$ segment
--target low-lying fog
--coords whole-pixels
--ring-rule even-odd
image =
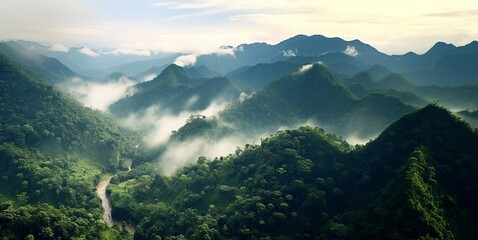
[[[210,118],[218,115],[218,113],[225,109],[228,103],[220,100],[212,102],[207,108],[201,111],[184,111],[174,114],[164,109],[160,106],[153,106],[142,112],[132,114],[127,117],[119,119],[120,123],[129,128],[145,132],[144,143],[147,149],[154,150],[161,148],[161,154],[158,158],[158,165],[162,171],[168,174],[172,173],[179,168],[189,163],[197,161],[198,157],[204,156],[210,159],[217,157],[224,156],[234,152],[238,147],[241,148],[248,143],[258,143],[260,139],[270,136],[274,132],[261,132],[254,135],[256,136],[247,136],[243,134],[238,130],[219,139],[207,139],[203,137],[196,137],[179,142],[170,140],[172,132],[177,130],[185,124],[191,115],[202,115]],[[133,94],[132,86],[137,83],[129,78],[123,77],[119,79],[106,82],[96,82],[86,81],[80,78],[72,79],[59,87],[68,92],[86,106],[95,109],[108,112],[108,108],[111,104],[127,95]],[[276,130],[287,129],[295,129],[303,125],[308,125],[321,127],[327,130],[327,126],[321,126],[321,124],[313,121],[308,121],[289,126],[284,126]],[[351,145],[364,144],[371,140],[368,138],[364,139],[352,134],[345,138]],[[242,93],[238,102],[249,96]]]

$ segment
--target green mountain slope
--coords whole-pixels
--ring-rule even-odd
[[[358,99],[346,89],[338,77],[319,64],[315,64],[302,73],[297,72],[270,83],[264,89],[248,99],[227,109],[221,116],[227,121],[237,123],[243,129],[254,131],[261,129],[273,130],[280,126],[295,124],[310,120],[315,121],[329,132],[344,136],[354,133],[362,136],[366,135],[371,136],[377,134],[389,124],[404,114],[411,112],[413,108],[402,103],[397,99],[376,94]]]
[[[286,239],[473,239],[478,236],[476,229],[478,210],[476,206],[478,185],[472,178],[478,174],[478,136],[468,125],[451,115],[447,110],[432,104],[420,110],[405,116],[390,126],[375,140],[364,146],[353,149],[346,143],[318,128],[302,127],[296,130],[280,131],[272,136],[262,140],[260,145],[248,145],[228,156],[210,160],[200,157],[197,162],[186,167],[171,176],[161,175],[149,165],[143,165],[130,172],[118,175],[110,189],[115,212],[118,216],[138,223],[135,239],[175,237],[220,239],[225,238],[240,239],[263,238]]]
[[[54,58],[47,57],[28,50],[24,48],[18,44],[14,42],[9,42],[7,43],[0,43],[0,54],[6,55],[9,59],[34,74],[40,77],[49,83],[55,84],[79,76],[72,71],[58,60]]]
[[[215,100],[231,101],[239,98],[240,90],[231,83],[228,79],[219,77],[210,79],[200,78],[191,78],[190,69],[188,70],[173,64],[169,66],[159,75],[153,80],[133,86],[138,92],[125,98],[121,99],[110,106],[111,112],[122,117],[132,113],[143,111],[152,106],[158,106],[172,112],[178,112],[186,110],[202,110],[206,108]]]
[[[244,67],[231,72],[225,75],[230,79],[238,86],[242,89],[246,91],[253,91],[261,89],[265,85],[270,82],[290,73],[298,69],[299,65],[298,64],[282,62],[277,62],[273,63],[266,63],[260,64],[250,67]]]
[[[131,133],[126,134],[125,130],[117,128],[113,121],[109,120],[99,113],[83,107],[78,103],[65,96],[53,87],[46,85],[29,73],[16,66],[4,56],[0,56],[0,149],[0,236],[10,239],[23,239],[29,234],[39,239],[61,238],[66,239],[78,238],[82,235],[89,235],[93,238],[102,238],[101,234],[109,229],[101,219],[101,204],[93,191],[103,172],[120,168],[123,161],[134,157],[136,150]]]

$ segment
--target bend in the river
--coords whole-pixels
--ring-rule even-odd
[[[119,221],[112,218],[111,211],[112,213],[112,207],[111,202],[106,193],[106,189],[110,182],[113,176],[112,175],[108,175],[100,181],[101,182],[97,185],[96,192],[97,196],[101,199],[103,211],[103,218],[109,227],[111,227],[115,225],[119,226],[120,228],[124,226],[125,229],[130,233],[134,233],[135,230],[133,226],[123,221]],[[131,169],[131,165],[128,166],[128,171],[132,170]]]

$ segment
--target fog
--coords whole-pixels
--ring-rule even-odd
[[[122,77],[116,80],[105,82],[98,82],[88,81],[81,78],[74,78],[59,85],[60,89],[67,92],[84,105],[90,108],[107,112],[110,105],[125,96],[133,94],[134,92],[131,87],[138,82],[136,82],[126,77]]]
[[[261,139],[269,136],[278,130],[293,129],[306,125],[319,127],[332,134],[335,128],[313,120],[309,120],[278,128],[273,131],[257,131],[250,135],[245,134],[244,131],[220,120],[219,113],[224,110],[229,103],[218,97],[205,109],[198,111],[185,110],[178,113],[169,111],[166,107],[159,105],[152,106],[143,111],[131,114],[118,120],[124,126],[136,130],[144,132],[145,136],[143,143],[147,150],[154,154],[160,153],[156,156],[158,167],[166,174],[171,174],[181,167],[196,161],[201,156],[211,159],[233,153],[238,147],[242,148],[245,144],[257,142]],[[123,97],[134,93],[132,86],[138,82],[125,77],[116,80],[107,82],[92,82],[77,78],[71,80],[61,85],[63,89],[69,92],[86,106],[103,111],[107,111],[109,105]],[[230,129],[227,134],[214,137],[196,136],[182,141],[170,139],[172,132],[176,131],[186,124],[191,115],[203,115],[209,119],[215,118],[219,125],[225,129]],[[357,132],[343,137],[350,145],[365,144],[373,137],[365,138]],[[187,109],[196,102],[200,100],[198,96],[193,96],[184,104],[183,109]],[[237,101],[242,102],[254,94],[241,93]],[[307,71],[313,65],[305,65],[299,72]]]
[[[135,130],[147,131],[144,143],[150,149],[161,147],[165,145],[169,141],[172,131],[177,130],[185,124],[191,115],[201,115],[209,117],[215,116],[226,107],[227,103],[219,101],[213,101],[206,109],[199,111],[184,111],[174,114],[158,105],[149,107],[145,112],[131,114],[127,117],[120,120],[123,125]]]
[[[267,132],[258,133],[253,136],[242,134],[240,130],[235,129],[228,134],[215,138],[210,138],[203,136],[198,136],[181,141],[174,141],[170,140],[172,132],[177,130],[186,124],[191,115],[203,115],[210,119],[218,116],[218,113],[225,109],[228,103],[218,99],[210,104],[206,109],[199,111],[184,111],[174,114],[160,106],[154,106],[150,107],[144,112],[132,114],[120,121],[123,125],[136,130],[140,130],[145,132],[144,144],[148,150],[154,151],[161,149],[160,154],[157,158],[158,165],[162,172],[166,174],[171,174],[181,167],[193,162],[197,162],[198,157],[203,156],[209,159],[227,155],[234,152],[237,147],[242,147],[246,144],[258,141],[262,137],[269,136]],[[219,125],[223,127],[232,127],[227,124],[217,119]],[[193,96],[187,103],[191,103],[198,100],[198,96]]]
[[[241,147],[248,143],[252,142],[253,138],[238,134],[233,134],[217,139],[206,139],[202,137],[198,137],[182,142],[173,142],[167,145],[164,151],[159,158],[159,168],[166,174],[171,174],[180,168],[190,163],[197,161],[198,157],[203,156],[209,159],[216,157],[225,156],[234,152],[237,147]]]

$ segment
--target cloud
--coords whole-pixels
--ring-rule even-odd
[[[125,77],[123,77],[114,81],[110,81],[106,83],[90,82],[80,78],[75,78],[60,85],[62,89],[69,93],[84,105],[91,108],[107,112],[110,105],[115,102],[121,98],[131,94],[130,87],[136,83],[134,81]]]
[[[345,50],[342,52],[345,54],[352,57],[355,57],[360,54],[359,53],[356,49],[355,46],[349,46],[351,45],[347,46]]]
[[[69,48],[64,45],[60,44],[56,44],[52,45],[48,50],[50,51],[57,52],[68,52],[69,50]]]
[[[156,73],[151,73],[153,74],[149,74],[145,76],[144,75],[142,82],[145,82],[150,81],[157,77],[159,75]]]
[[[377,137],[377,136],[372,137],[368,137],[362,138],[357,135],[350,135],[343,138],[348,142],[346,143],[348,143],[353,146],[358,144],[359,145],[364,145],[366,144]]]
[[[152,4],[153,6],[158,7],[169,7],[174,6],[178,4],[178,2],[172,1],[162,1]]]
[[[221,139],[210,140],[199,137],[182,142],[173,142],[169,145],[166,148],[159,158],[159,166],[163,173],[168,174],[173,174],[178,169],[188,164],[196,161],[201,156],[211,159],[215,157],[225,156],[235,151],[237,147],[241,147],[248,143],[254,142],[251,138],[249,138],[238,134],[236,135],[230,135],[220,138]]]
[[[189,54],[187,55],[183,55],[175,59],[174,64],[179,65],[177,66],[183,67],[196,64],[197,59],[197,55],[195,54]]]
[[[296,52],[292,50],[283,50],[279,52],[282,53],[284,57],[292,57],[296,56]]]
[[[305,65],[301,66],[301,67],[298,72],[301,73],[303,73],[309,70],[313,67],[313,64],[309,64]]]
[[[128,1],[111,8],[111,1],[101,1],[23,0],[21,1],[4,1],[0,18],[0,30],[3,38],[16,39],[25,39],[50,43],[60,42],[70,45],[86,42],[110,48],[145,49],[193,53],[212,49],[225,44],[232,45],[256,42],[278,42],[297,34],[320,34],[348,39],[360,39],[387,53],[403,53],[411,50],[417,52],[428,50],[437,40],[463,45],[477,38],[476,28],[472,23],[478,21],[478,2],[470,0],[457,4],[451,1],[434,1],[430,0],[397,2],[369,0],[347,2],[347,9],[342,1],[327,1],[323,4],[318,4],[316,0],[303,0],[251,1],[183,0]],[[17,13],[22,11],[22,17]]]
[[[106,54],[121,55],[119,54],[126,55],[130,55],[147,56],[151,56],[152,51],[148,50],[131,49],[125,48],[119,48],[111,51],[103,52]]]
[[[78,50],[78,51],[86,55],[91,57],[95,57],[99,56],[99,54],[91,49],[87,47],[84,47]]]
[[[155,148],[160,147],[169,141],[172,131],[177,130],[185,124],[191,115],[203,115],[209,117],[215,116],[216,115],[225,108],[228,103],[223,101],[217,100],[219,101],[213,101],[206,109],[199,111],[184,111],[174,114],[158,105],[152,106],[143,112],[132,114],[121,120],[122,124],[136,130],[143,130],[148,133],[145,139],[146,146],[150,148]]]
[[[241,92],[239,98],[239,100],[241,103],[246,100],[250,98],[254,95],[253,93],[249,94],[244,92]]]

